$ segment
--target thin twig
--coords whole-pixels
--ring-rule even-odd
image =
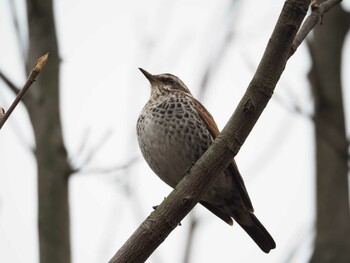
[[[89,174],[96,173],[100,174],[105,173],[103,174],[115,172],[113,173],[125,171],[135,164],[140,160],[140,156],[136,156],[132,158],[124,164],[115,166],[108,168],[88,168],[84,169],[84,167],[81,167],[81,168],[74,171],[75,173],[84,174]]]
[[[303,24],[293,42],[289,56],[292,56],[295,52],[299,46],[305,39],[310,32],[317,24],[318,23],[322,21],[323,15],[336,5],[343,1],[341,0],[329,0],[324,2],[318,6],[317,4],[312,6],[312,11]]]
[[[5,74],[1,71],[0,72],[0,79],[2,79],[7,86],[15,93],[17,94],[21,91],[20,90]]]
[[[184,256],[183,263],[189,263],[190,261],[192,251],[193,251],[195,231],[197,230],[198,224],[198,217],[194,214],[193,210],[190,214],[190,226],[188,232],[187,239],[187,243],[186,243]]]
[[[82,134],[82,136],[80,140],[80,146],[79,144],[78,149],[75,154],[74,153],[75,158],[79,158],[81,156],[85,149],[87,145],[88,139],[91,133],[91,129],[88,127],[87,127]],[[73,161],[74,156],[70,157],[70,162],[73,163],[74,159]]]
[[[98,153],[108,141],[113,133],[113,131],[112,130],[108,130],[93,147],[88,153],[88,154],[85,159],[85,160],[81,161],[83,162],[74,169],[74,173],[80,172],[84,172],[84,166],[85,168]],[[80,154],[84,147],[80,147]],[[108,172],[113,170],[108,169]],[[77,155],[77,158],[79,158],[79,155]],[[101,169],[97,169],[97,171],[99,170]]]
[[[206,92],[211,78],[214,74],[216,68],[218,68],[220,63],[224,57],[228,48],[230,43],[231,43],[234,36],[234,27],[236,20],[237,8],[237,0],[232,0],[228,8],[227,17],[225,23],[223,27],[225,31],[220,36],[214,46],[212,54],[207,64],[203,75],[201,79],[200,86],[199,90],[197,94],[197,99],[203,100],[204,96]]]
[[[46,54],[39,58],[35,64],[34,67],[30,73],[28,78],[24,86],[20,92],[19,92],[14,101],[8,110],[0,120],[0,129],[1,129],[13,111],[24,96],[28,90],[29,88],[35,80],[37,76],[38,76],[45,65],[48,59],[48,53],[46,53]]]
[[[22,38],[21,39],[21,34],[20,25],[18,17],[16,10],[15,1],[11,0],[9,0],[9,5],[15,31],[18,45],[19,45],[20,53],[22,57],[22,60],[25,61],[25,51],[24,42]]]

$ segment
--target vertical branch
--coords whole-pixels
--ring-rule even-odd
[[[195,233],[197,229],[198,225],[198,219],[194,213],[190,213],[190,226],[188,232],[186,245],[185,243],[185,251],[184,256],[183,263],[190,263],[191,254],[193,250],[193,244]]]
[[[341,80],[341,64],[344,41],[349,29],[348,19],[349,15],[338,5],[329,14],[323,24],[315,29],[313,36],[309,42],[309,49],[311,54],[312,66],[309,77],[314,99],[315,146],[316,160],[316,229],[315,248],[310,262],[324,263],[329,262],[350,262],[350,223],[348,167],[348,144],[346,136],[344,111]]]
[[[38,0],[27,0],[27,9],[29,40],[28,60],[26,63],[28,72],[29,70],[28,65],[32,64],[37,56],[44,51],[50,51],[50,61],[47,63],[45,73],[40,77],[36,83],[36,89],[31,89],[28,95],[24,99],[33,128],[36,144],[35,154],[37,163],[38,181],[38,222],[40,263],[71,263],[70,238],[68,191],[68,178],[72,171],[67,154],[63,139],[59,107],[59,80],[60,64],[58,46],[53,9],[53,0],[48,0],[44,1]]]

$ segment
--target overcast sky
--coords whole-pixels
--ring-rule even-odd
[[[172,190],[155,176],[141,156],[136,139],[136,120],[150,94],[149,83],[137,69],[141,67],[152,73],[173,73],[183,80],[196,97],[200,94],[201,81],[206,70],[213,69],[206,91],[200,99],[222,128],[237,105],[255,71],[283,4],[283,1],[228,1],[192,0],[172,1],[168,0],[136,1],[91,0],[55,1],[55,11],[62,62],[61,79],[61,109],[65,142],[74,166],[82,165],[93,148],[105,139],[105,143],[86,166],[87,173],[73,175],[70,180],[71,230],[74,263],[107,262],[128,237],[149,214],[153,206],[159,204]],[[303,44],[290,60],[269,104],[236,158],[258,217],[276,240],[277,248],[266,256],[239,226],[230,227],[201,207],[195,207],[193,215],[200,221],[195,236],[191,262],[284,262],[293,253],[292,262],[305,262],[311,253],[314,217],[314,166],[312,121],[292,110],[297,105],[306,113],[312,113],[312,101],[306,77],[310,64],[307,48]],[[31,150],[35,145],[33,134],[25,108],[20,104],[0,133],[0,262],[38,262],[37,204],[36,164]],[[2,0],[0,4],[0,69],[20,87],[25,80],[21,55],[14,29],[9,0]],[[189,226],[187,217],[150,258],[148,262],[178,263],[182,261]],[[25,9],[24,1],[15,0],[15,7],[20,20],[22,41],[26,46]],[[0,105],[6,109],[15,97],[0,80]],[[96,172],[122,166],[134,159],[130,169],[103,173]],[[347,41],[343,68],[349,68],[349,45]],[[345,89],[347,121],[350,113],[349,90]],[[344,75],[344,85],[349,86],[349,77]],[[83,144],[83,151],[78,153]]]

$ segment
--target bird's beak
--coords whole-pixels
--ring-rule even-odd
[[[143,73],[143,74],[149,81],[152,85],[153,83],[157,82],[158,82],[158,81],[157,77],[151,74],[145,70],[141,68],[138,69]]]

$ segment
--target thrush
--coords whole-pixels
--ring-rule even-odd
[[[150,167],[160,179],[173,188],[179,183],[189,168],[200,158],[220,132],[212,116],[202,104],[194,98],[190,91],[179,78],[171,74],[152,75],[140,67],[140,70],[149,81],[151,85],[151,94],[137,121],[137,133],[139,145],[144,158]],[[242,178],[234,160],[232,160],[225,172],[221,174],[200,202],[205,207],[228,224],[233,226],[233,219],[241,226],[262,250],[267,253],[276,246],[272,237],[253,213],[254,209]]]

